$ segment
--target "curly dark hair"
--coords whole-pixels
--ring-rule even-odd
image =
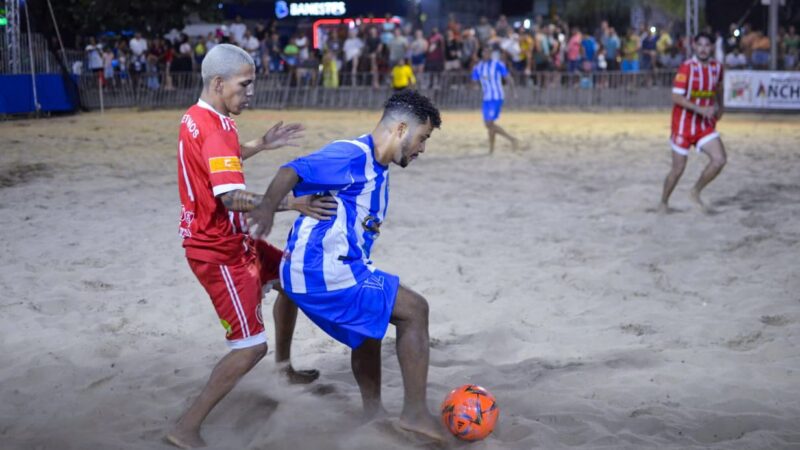
[[[423,125],[429,118],[433,127],[440,128],[441,122],[440,112],[432,103],[429,98],[414,90],[404,90],[394,94],[385,102],[383,117],[387,117],[393,113],[403,113],[412,115]]]

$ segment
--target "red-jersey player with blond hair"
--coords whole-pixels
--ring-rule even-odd
[[[701,191],[720,173],[726,162],[725,148],[715,127],[723,112],[723,69],[721,63],[712,59],[714,40],[709,33],[702,32],[694,37],[693,46],[694,56],[681,65],[674,80],[672,95],[673,103],[671,140],[672,154],[672,167],[664,182],[663,191],[659,211],[669,212],[668,200],[685,168],[690,148],[694,146],[697,152],[702,152],[708,155],[709,161],[691,192],[691,199],[705,212],[709,211],[700,198]]]
[[[278,270],[283,252],[264,241],[256,241],[249,236],[245,214],[255,208],[264,197],[247,191],[241,161],[261,152],[292,144],[304,128],[298,124],[276,124],[262,138],[243,144],[239,143],[238,127],[230,115],[239,115],[248,104],[254,93],[255,65],[249,54],[234,45],[222,44],[209,51],[202,64],[203,91],[197,104],[189,108],[181,121],[178,149],[178,186],[182,208],[179,229],[189,266],[207,292],[220,320],[230,351],[216,364],[205,387],[166,436],[168,442],[180,448],[204,447],[205,443],[200,434],[201,424],[212,409],[267,352],[267,341],[261,307],[264,286],[279,280]],[[276,332],[276,359],[291,383],[310,383],[318,377],[318,371],[295,371],[289,362],[291,341],[298,307],[280,290],[273,310]],[[334,213],[335,201],[326,197],[287,198],[281,201],[280,210],[294,209],[319,220],[325,220]]]

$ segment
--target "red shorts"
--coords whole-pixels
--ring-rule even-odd
[[[677,153],[683,155],[688,155],[690,147],[694,145],[697,152],[700,152],[703,145],[719,137],[719,134],[714,127],[708,127],[704,130],[698,131],[694,134],[684,132],[684,134],[678,134],[677,132],[673,131],[670,141],[672,149]]]
[[[225,330],[229,346],[233,349],[250,347],[267,342],[261,309],[264,285],[279,279],[279,268],[283,251],[263,241],[256,241],[254,253],[247,254],[239,264],[221,265],[193,259],[187,259],[190,267],[208,293]]]

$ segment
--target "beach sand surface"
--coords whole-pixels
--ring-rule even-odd
[[[422,157],[405,170],[393,166],[389,214],[372,256],[378,268],[394,273],[429,301],[431,346],[429,406],[435,412],[448,391],[466,382],[482,385],[496,396],[501,413],[494,435],[469,449],[642,448],[799,449],[800,439],[800,126],[796,116],[725,115],[719,126],[730,159],[722,174],[703,195],[717,212],[706,216],[694,210],[687,195],[707,159],[694,153],[671,201],[677,212],[664,216],[654,213],[670,163],[668,112],[554,113],[504,113],[498,123],[526,142],[518,153],[500,139],[494,156],[487,156],[487,140],[479,112],[444,112],[442,130],[434,132]],[[187,266],[178,235],[177,131],[182,111],[115,111],[0,123],[0,396],[0,449],[162,449],[164,434],[200,390],[218,359],[228,350],[210,300]],[[289,386],[276,374],[272,351],[213,412],[201,432],[212,449],[401,449],[411,445],[376,422],[360,422],[360,396],[350,371],[349,351],[300,316],[292,355],[296,368],[318,367],[323,374],[315,386]],[[262,193],[280,164],[335,140],[371,132],[379,112],[247,111],[237,119],[243,141],[254,138],[278,120],[303,122],[308,129],[300,147],[257,155],[244,163],[249,190]],[[388,411],[397,416],[402,404],[402,385],[391,326],[383,347],[383,397]],[[295,215],[282,213],[270,238],[281,247]],[[274,341],[272,320],[266,313],[269,339]],[[276,294],[264,298],[268,312]]]

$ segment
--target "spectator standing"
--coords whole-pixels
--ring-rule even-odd
[[[592,72],[595,67],[595,61],[597,50],[597,45],[595,40],[593,36],[587,33],[582,36],[581,44],[582,48],[583,60],[582,67],[584,72]]]
[[[533,50],[533,69],[536,71],[546,71],[551,69],[551,39],[545,31],[537,27],[535,35],[535,40]]]
[[[491,35],[493,29],[488,20],[484,15],[479,18],[479,24],[475,28],[477,38],[480,44],[480,47],[484,47],[487,43]]]
[[[247,26],[242,21],[242,17],[237,15],[234,23],[228,26],[228,30],[233,43],[243,47],[242,44],[245,34],[247,30]]]
[[[475,29],[471,28],[468,28],[463,31],[461,39],[461,66],[466,69],[471,69],[477,59],[478,50],[479,46],[479,42],[475,35]]]
[[[669,65],[670,56],[669,51],[673,45],[673,41],[669,33],[666,29],[662,29],[659,37],[656,43],[657,60],[660,67],[668,67]]]
[[[432,32],[428,40],[428,46],[425,65],[426,71],[434,73],[440,73],[444,70],[445,54],[445,40],[443,35],[439,31],[438,27],[433,27]]]
[[[641,44],[639,37],[633,28],[629,28],[628,33],[623,42],[622,49],[622,72],[639,72],[639,51]]]
[[[143,38],[141,32],[136,32],[133,38],[129,41],[129,46],[131,53],[131,65],[134,78],[134,83],[137,83],[139,76],[146,71],[147,65],[147,56],[148,44],[147,40]]]
[[[243,49],[253,58],[256,65],[257,72],[261,66],[261,58],[259,54],[260,49],[261,45],[259,41],[250,31],[246,29],[241,41],[240,46]]]
[[[399,63],[400,59],[404,59],[409,48],[409,40],[402,34],[402,30],[397,26],[394,30],[394,35],[391,41],[387,44],[389,55],[389,64],[392,68]]]
[[[343,45],[344,58],[345,62],[343,69],[344,73],[348,74],[348,77],[341,77],[345,80],[349,79],[351,85],[355,86],[357,76],[358,64],[364,47],[364,43],[358,35],[358,31],[355,29],[349,29],[348,36]]]
[[[379,87],[379,77],[380,73],[379,68],[384,51],[384,47],[377,28],[373,26],[369,28],[367,37],[365,41],[365,50],[367,54],[367,62],[370,69],[371,81],[372,86],[375,88]]]
[[[428,43],[424,36],[423,32],[420,28],[415,31],[415,39],[410,43],[411,61],[412,68],[416,74],[423,73],[425,69],[426,56],[428,48]]]
[[[103,85],[113,85],[115,80],[114,79],[114,64],[115,60],[114,53],[110,46],[106,46],[103,50],[102,56],[103,64]]]
[[[445,62],[444,69],[447,71],[459,70],[461,67],[461,44],[457,38],[455,33],[452,29],[448,27],[445,38]]]
[[[322,67],[323,87],[328,88],[338,88],[339,84],[339,75],[335,56],[332,50],[328,49],[324,52],[322,63]]]
[[[618,61],[620,45],[620,40],[614,28],[609,26],[602,40],[602,44],[605,50],[605,56],[607,63],[608,71],[615,71],[619,70],[619,63]]]
[[[582,54],[582,37],[579,28],[572,28],[572,34],[567,45],[567,71],[570,73],[578,72],[580,70],[580,66]]]
[[[85,52],[86,56],[88,69],[100,76],[103,69],[102,44],[98,44],[94,36],[89,37],[89,42],[85,48]]]
[[[645,36],[642,40],[641,45],[641,59],[640,70],[645,71],[650,71],[654,69],[655,63],[657,56],[656,46],[657,42],[657,38],[652,27],[645,32]]]
[[[399,29],[398,25],[392,21],[392,17],[390,13],[387,12],[384,17],[385,21],[382,25],[381,39],[382,45],[387,46],[394,39],[395,35],[395,29]]]
[[[205,42],[203,38],[198,38],[194,46],[195,67],[200,67],[207,51],[206,52],[206,47]]]
[[[462,26],[457,20],[454,14],[450,13],[448,16],[447,30],[451,31],[457,42],[462,34]]]
[[[755,37],[752,44],[752,56],[751,61],[755,69],[767,69],[769,65],[770,55],[770,39],[760,31],[755,31]]]

